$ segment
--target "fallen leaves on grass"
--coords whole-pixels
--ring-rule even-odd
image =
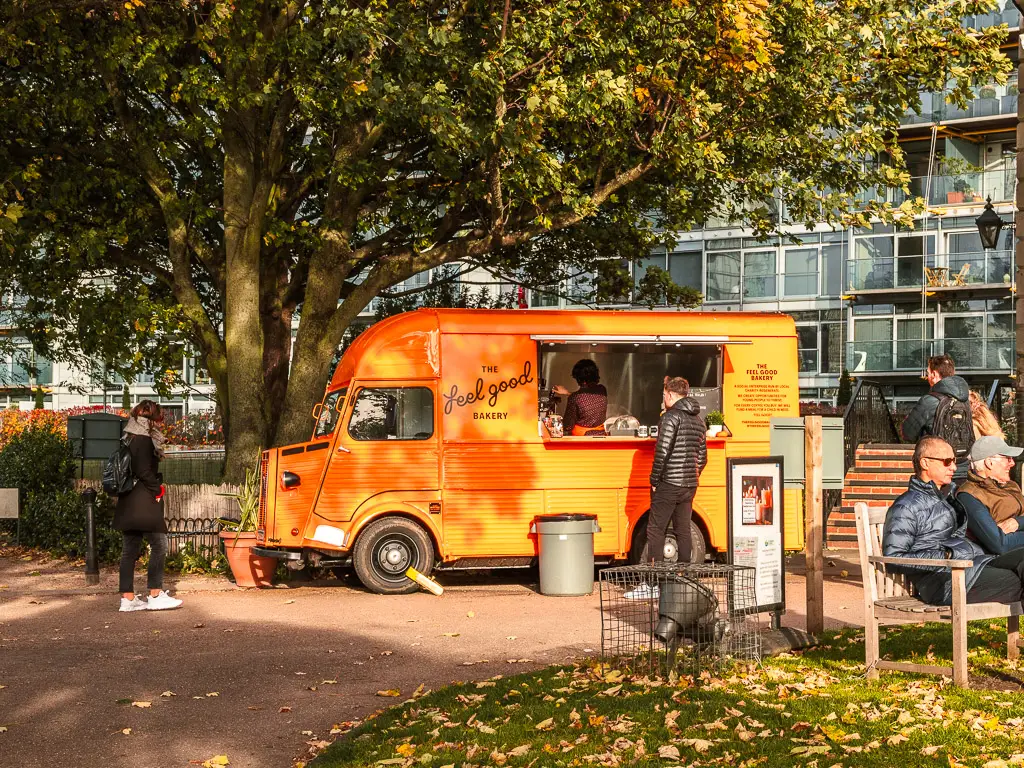
[[[674,759],[678,760],[680,757],[679,749],[673,745],[663,745],[658,748],[658,756],[662,759]]]
[[[399,697],[401,694],[400,689],[389,689],[385,690],[378,690],[376,693],[377,696],[384,697]]]
[[[548,718],[534,725],[536,730],[546,731],[554,729],[554,718]]]

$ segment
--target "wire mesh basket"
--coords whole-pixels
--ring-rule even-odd
[[[761,656],[761,625],[755,590],[755,568],[748,566],[716,564],[656,563],[603,569],[600,579],[600,595],[602,626],[602,656],[623,670],[669,675],[673,673],[691,675],[697,680],[703,671],[718,672],[733,660],[759,660]]]

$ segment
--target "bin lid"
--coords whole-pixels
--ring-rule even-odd
[[[538,521],[543,522],[583,522],[596,520],[597,514],[558,514],[556,515],[542,515],[538,517]]]

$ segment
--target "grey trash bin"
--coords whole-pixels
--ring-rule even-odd
[[[540,573],[540,592],[545,595],[564,596],[590,595],[593,589],[594,577],[594,533],[600,532],[595,515],[577,514],[540,516],[530,529],[538,534],[539,567]]]

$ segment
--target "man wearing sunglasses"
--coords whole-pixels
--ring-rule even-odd
[[[1000,555],[1024,546],[1024,497],[1020,487],[1010,478],[1010,472],[1024,449],[1010,446],[999,436],[982,436],[975,441],[969,454],[971,469],[967,482],[958,487],[957,498],[963,505],[968,515],[968,530],[987,552]]]
[[[973,564],[966,572],[967,602],[1018,602],[1024,594],[1024,548],[996,557],[986,553],[976,544],[966,538],[967,514],[961,502],[954,497],[956,487],[952,482],[956,461],[953,448],[939,437],[924,437],[916,444],[913,460],[915,473],[906,492],[901,495],[888,510],[883,530],[882,547],[884,556],[924,559],[956,559],[973,560]],[[920,598],[929,604],[950,605],[952,596],[951,569],[935,566],[906,566],[898,569],[910,576]]]

